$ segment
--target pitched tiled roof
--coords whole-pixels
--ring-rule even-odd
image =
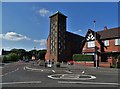
[[[96,32],[100,35],[100,39],[107,39],[116,38],[120,37],[120,27],[116,28],[113,28],[101,31]]]
[[[81,42],[84,38],[84,37],[70,32],[66,31],[66,41],[79,42]]]

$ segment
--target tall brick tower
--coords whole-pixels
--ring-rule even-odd
[[[62,62],[62,61],[66,62],[70,60],[72,60],[73,53],[74,54],[80,54],[81,52],[81,45],[82,41],[84,38],[84,37],[70,32],[66,31],[66,20],[67,16],[66,16],[61,13],[57,11],[56,13],[50,16],[50,30],[49,35],[47,39],[47,51],[45,56],[45,60],[50,60],[54,59],[55,63],[59,62],[57,61]]]
[[[54,59],[55,61],[55,62],[64,60],[65,56],[65,47],[66,49],[65,44],[65,40],[66,26],[66,19],[67,17],[58,11],[56,13],[50,16],[50,51],[51,59]]]

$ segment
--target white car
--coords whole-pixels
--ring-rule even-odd
[[[48,63],[47,66],[47,67],[51,68],[52,66],[53,65]]]

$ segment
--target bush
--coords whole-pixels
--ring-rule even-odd
[[[9,53],[7,57],[9,61],[14,61],[12,62],[17,61],[18,61],[18,57],[19,58],[17,54],[13,53],[10,53],[10,55]]]
[[[120,68],[120,54],[118,57],[117,68]]]
[[[74,54],[73,56],[73,60],[76,61],[94,61],[94,56],[92,55],[86,55],[78,54]]]
[[[2,62],[6,63],[7,61],[8,63],[8,60],[5,54],[4,56],[3,54],[2,58]]]
[[[20,60],[17,58],[19,58],[17,54],[13,53],[10,53],[10,54],[3,56],[3,62],[14,62]]]
[[[118,57],[118,62],[120,62],[120,54]]]

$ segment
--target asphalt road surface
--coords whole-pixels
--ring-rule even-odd
[[[120,85],[118,82],[118,69],[104,68],[99,68],[97,69],[93,67],[80,66],[76,65],[68,65],[64,64],[59,68],[54,67],[50,68],[46,68],[43,66],[39,66],[36,64],[21,62],[17,62],[15,63],[11,63],[3,65],[5,66],[0,67],[1,70],[2,68],[2,73],[0,76],[2,76],[2,81],[0,84],[3,87],[114,87],[112,88],[117,87]]]

